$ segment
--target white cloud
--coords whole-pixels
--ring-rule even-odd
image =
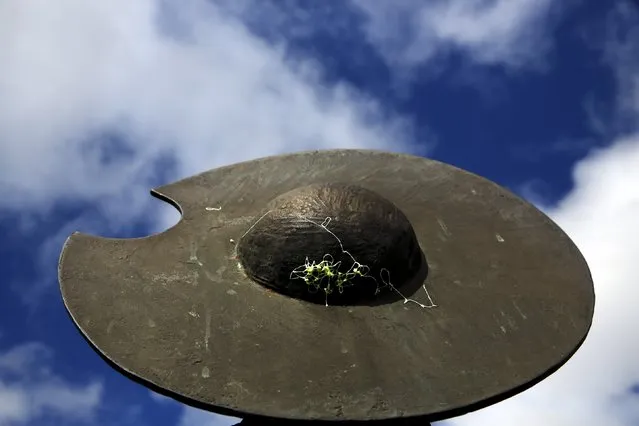
[[[639,78],[639,25],[639,11],[636,2],[624,1],[619,1],[607,16],[606,23],[607,36],[604,45],[604,59],[611,67],[615,73],[617,85],[617,108],[622,122],[621,126],[628,125],[635,129],[639,128]]]
[[[426,64],[430,67],[420,69],[421,74],[438,68],[437,60],[450,52],[459,52],[472,62],[481,65],[502,65],[511,69],[545,69],[548,53],[552,45],[554,28],[561,16],[574,2],[553,2],[549,0],[434,0],[430,1],[416,0],[353,0],[336,4],[332,2],[320,2],[311,6],[297,2],[242,0],[227,3],[223,2],[225,9],[255,25],[260,32],[280,41],[306,39],[319,33],[338,39],[353,36],[358,24],[370,45],[377,49],[393,71],[404,75],[413,68]]]
[[[102,390],[101,383],[94,381],[82,384],[69,382],[57,376],[50,371],[51,351],[39,343],[28,343],[0,353],[0,426],[27,425],[45,415],[52,417],[59,417],[69,420],[79,420],[88,421],[92,419],[101,402]]]
[[[214,414],[201,410],[189,407],[186,407],[180,420],[177,426],[230,426],[239,423],[242,419]]]
[[[176,174],[182,176],[223,164],[280,152],[313,148],[344,147],[392,148],[407,151],[409,124],[386,114],[379,104],[344,85],[321,87],[317,78],[320,68],[308,61],[285,58],[283,52],[251,35],[239,21],[222,14],[216,7],[201,0],[186,0],[172,17],[154,0],[106,2],[66,0],[53,4],[43,0],[0,2],[0,63],[4,64],[0,79],[0,183],[3,207],[45,207],[55,200],[72,197],[93,201],[145,189],[156,159],[166,153],[176,158]],[[121,148],[131,153],[105,164],[102,159],[108,152],[104,139],[105,132],[124,136]],[[136,213],[147,204],[137,196],[120,201]]]
[[[542,383],[509,400],[446,423],[455,426],[509,425],[516,421],[519,426],[545,425],[552,426],[594,426],[604,424],[612,426],[630,426],[639,424],[639,394],[630,391],[639,384],[639,364],[636,357],[639,352],[639,311],[636,305],[639,298],[636,263],[639,256],[639,130],[617,138],[610,147],[594,150],[573,169],[574,190],[555,207],[544,209],[569,235],[579,247],[589,264],[595,285],[596,303],[594,322],[588,338],[582,347],[568,364]],[[621,2],[609,15],[607,25],[609,30],[605,56],[617,78],[617,105],[629,129],[639,129],[639,60],[639,33],[636,29],[639,13],[626,2]]]
[[[526,0],[462,0],[440,1],[402,0],[352,0],[361,10],[366,18],[365,31],[370,43],[377,48],[391,66],[411,68],[428,63],[432,67],[437,65],[429,62],[453,51],[463,52],[470,60],[483,65],[501,65],[511,68],[531,67],[536,68],[544,67],[547,52],[551,45],[553,25],[557,16],[557,3],[549,0],[530,1]]]
[[[188,406],[184,406],[183,410],[179,419],[178,426],[230,426],[239,423],[241,419],[233,417],[220,415]],[[149,392],[151,399],[160,404],[171,404],[178,403],[173,399],[165,396],[149,390]]]
[[[594,322],[588,338],[576,355],[559,371],[538,385],[514,398],[447,423],[456,426],[508,425],[515,422],[521,426],[545,425],[552,426],[592,426],[604,424],[612,426],[629,426],[639,423],[639,395],[632,396],[628,390],[639,382],[639,366],[636,356],[639,351],[639,311],[636,307],[639,291],[636,285],[636,262],[639,257],[639,157],[639,134],[632,138],[619,140],[613,147],[595,152],[576,166],[574,173],[575,189],[555,208],[547,212],[571,236],[589,263],[596,289],[596,306]]]
[[[174,401],[174,400],[168,397],[153,391],[149,391],[149,394],[152,400],[159,403],[169,403]]]

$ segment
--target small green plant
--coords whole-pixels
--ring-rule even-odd
[[[357,277],[368,278],[374,281],[377,286],[375,294],[379,293],[381,289],[388,286],[395,292],[404,299],[404,303],[412,302],[423,308],[429,308],[437,306],[432,301],[424,285],[422,285],[431,305],[425,305],[415,300],[407,298],[390,283],[390,272],[385,267],[380,270],[380,278],[383,284],[380,288],[378,280],[369,274],[370,267],[360,263],[344,248],[341,239],[327,228],[332,218],[328,217],[320,224],[305,217],[299,218],[321,228],[335,238],[340,247],[342,255],[347,255],[353,262],[348,271],[340,271],[341,261],[335,262],[331,254],[324,254],[321,262],[311,261],[306,256],[305,263],[293,269],[290,275],[290,280],[301,279],[308,285],[310,292],[324,291],[326,304],[328,307],[328,295],[336,290],[342,294],[345,288],[354,285],[353,279]]]
[[[358,277],[371,279],[377,284],[375,295],[380,292],[382,288],[388,287],[404,299],[404,303],[414,303],[423,308],[432,308],[437,306],[432,300],[424,283],[422,287],[428,299],[429,305],[423,304],[413,299],[406,298],[390,281],[390,270],[381,267],[380,274],[381,286],[376,278],[370,275],[370,267],[359,263],[344,247],[340,238],[328,228],[331,218],[327,216],[321,224],[313,221],[306,217],[300,216],[298,218],[322,229],[333,237],[338,242],[341,251],[340,255],[347,255],[353,262],[347,271],[340,271],[341,261],[336,262],[331,254],[325,254],[320,262],[311,261],[306,256],[305,263],[291,270],[290,280],[302,279],[308,286],[310,292],[324,291],[326,304],[328,307],[328,295],[337,290],[341,294],[346,287],[355,285],[353,280]],[[250,232],[263,219],[273,211],[269,210],[250,226],[238,240],[240,240]],[[242,267],[238,262],[238,267]]]
[[[310,262],[308,257],[306,257],[305,263],[296,268],[292,271],[290,276],[292,280],[299,279],[303,280],[308,286],[310,292],[324,291],[327,296],[337,289],[338,293],[343,293],[345,288],[355,284],[351,281],[357,277],[362,277],[373,278],[368,273],[370,269],[367,265],[363,265],[356,261],[351,266],[347,271],[340,271],[341,261],[335,262],[333,258],[330,254],[325,254],[321,262],[316,263],[316,261]]]

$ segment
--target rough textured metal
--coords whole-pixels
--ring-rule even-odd
[[[180,223],[160,234],[138,239],[109,239],[74,233],[66,242],[60,259],[59,278],[64,302],[75,324],[96,350],[115,368],[149,387],[194,406],[241,417],[251,415],[304,420],[376,420],[418,416],[431,420],[461,414],[502,400],[529,387],[560,367],[582,343],[591,324],[595,302],[590,272],[578,249],[557,225],[531,205],[492,182],[448,165],[422,158],[380,152],[347,150],[311,152],[267,158],[216,169],[155,190],[152,194],[177,206],[183,214]],[[235,243],[257,219],[265,204],[279,195],[305,184],[347,182],[372,190],[395,203],[411,222],[430,268],[425,285],[437,307],[427,309],[401,300],[370,306],[325,306],[293,299],[265,289],[245,277],[235,258]],[[407,296],[427,304],[426,292],[420,287]]]

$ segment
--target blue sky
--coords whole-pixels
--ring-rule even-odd
[[[590,265],[598,294],[595,321],[587,343],[563,369],[531,390],[495,406],[441,424],[460,426],[473,425],[626,426],[639,424],[639,339],[635,261],[639,256],[639,74],[639,7],[632,1],[494,0],[490,1],[346,0],[339,2],[276,0],[203,1],[191,0],[87,1],[3,0],[0,4],[0,261],[3,273],[0,294],[0,425],[148,425],[203,426],[232,424],[234,420],[199,411],[157,396],[111,371],[83,341],[64,312],[56,281],[57,258],[66,236],[77,230],[103,236],[134,237],[164,230],[179,220],[176,210],[149,196],[149,189],[214,167],[273,154],[323,148],[372,148],[423,155],[484,175],[535,203],[557,221],[579,246]]]

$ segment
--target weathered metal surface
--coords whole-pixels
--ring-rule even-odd
[[[380,152],[347,150],[312,152],[265,158],[216,169],[155,190],[153,195],[177,205],[183,214],[180,223],[160,234],[138,239],[108,239],[75,233],[66,241],[60,261],[59,278],[64,302],[75,324],[96,350],[117,369],[144,384],[191,405],[235,416],[253,415],[302,420],[375,420],[417,416],[433,419],[461,414],[502,400],[539,381],[567,361],[585,338],[593,317],[594,295],[590,272],[578,249],[559,227],[537,209],[492,182],[448,165],[422,158]],[[349,182],[374,191],[396,204],[411,222],[430,267],[425,286],[437,307],[427,308],[398,299],[390,303],[361,306],[326,306],[288,298],[250,281],[238,266],[234,247],[270,200],[303,184]],[[405,296],[429,305],[425,290],[420,287]]]

